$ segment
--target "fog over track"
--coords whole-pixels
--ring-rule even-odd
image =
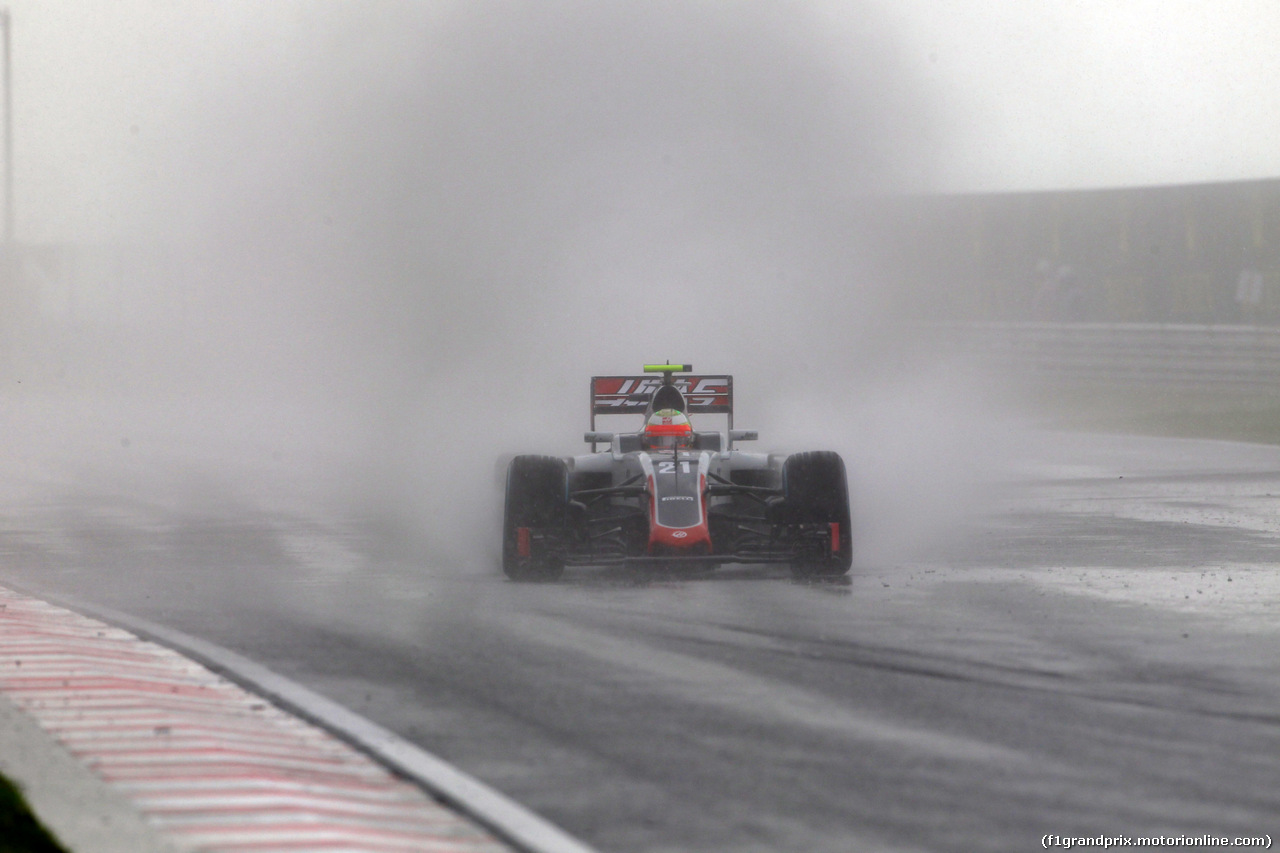
[[[885,286],[877,268],[884,247],[859,229],[876,195],[923,183],[931,171],[934,108],[899,61],[895,33],[874,6],[847,6],[833,28],[824,7],[689,3],[603,4],[571,2],[283,5],[251,15],[236,6],[161,10],[144,25],[188,38],[202,27],[228,49],[205,50],[139,120],[131,164],[129,191],[109,199],[101,218],[150,260],[100,292],[80,293],[77,325],[51,329],[58,367],[51,379],[45,358],[18,372],[24,400],[40,390],[76,397],[61,425],[63,453],[157,427],[194,455],[243,439],[271,466],[289,465],[293,449],[331,442],[343,471],[295,471],[310,489],[336,479],[340,497],[393,521],[426,552],[466,553],[493,536],[492,466],[506,453],[579,451],[588,375],[634,371],[642,362],[671,358],[739,376],[739,425],[760,430],[769,449],[834,449],[855,455],[855,491],[922,495],[917,473],[962,488],[936,503],[941,528],[978,473],[960,462],[1004,441],[991,431],[982,379],[914,356],[920,342],[895,322],[910,294]],[[865,502],[868,521],[896,505],[879,497]],[[926,507],[911,497],[915,537]]]

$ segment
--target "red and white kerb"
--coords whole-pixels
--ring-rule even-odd
[[[370,851],[374,853],[497,853],[511,849],[344,743],[286,713],[171,650],[80,614],[0,588],[0,690],[92,771],[131,800],[149,823],[181,850],[205,853],[262,853],[266,851]]]

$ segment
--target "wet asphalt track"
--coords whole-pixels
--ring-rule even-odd
[[[107,481],[58,476],[9,492],[0,533],[0,579],[27,591],[73,595],[179,628],[247,655],[343,703],[459,765],[603,851],[1030,850],[1046,835],[1277,835],[1280,808],[1280,450],[1232,444],[1047,436],[1018,469],[1013,483],[951,541],[906,559],[861,564],[847,582],[803,585],[778,572],[741,570],[691,578],[581,572],[550,586],[510,585],[486,564],[431,565],[395,547],[367,520],[298,510],[269,512],[225,485],[179,507],[127,497]]]

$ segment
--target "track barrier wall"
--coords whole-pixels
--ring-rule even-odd
[[[1038,381],[1074,382],[1125,387],[1158,386],[1217,391],[1230,390],[1280,396],[1280,327],[1220,325],[1109,323],[993,322],[929,326],[932,338],[957,355],[973,357],[996,366],[1007,375]]]

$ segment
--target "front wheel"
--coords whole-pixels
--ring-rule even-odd
[[[568,525],[568,471],[564,461],[556,457],[526,455],[513,458],[507,472],[503,530],[503,570],[510,579],[518,581],[547,581],[560,577],[564,569],[563,549]]]
[[[837,453],[829,451],[816,451],[790,455],[784,462],[784,507],[788,522],[804,533],[805,551],[792,565],[793,572],[797,577],[838,576],[848,573],[852,565],[851,513],[845,464]]]

